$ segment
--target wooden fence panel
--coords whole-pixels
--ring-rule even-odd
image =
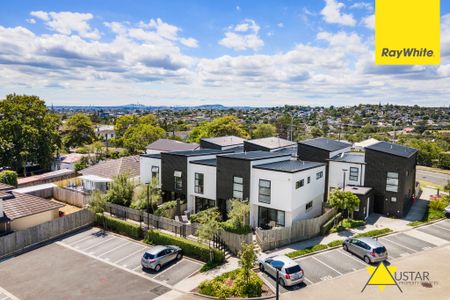
[[[71,189],[57,187],[53,187],[53,196],[56,200],[75,206],[82,208],[83,208],[88,204],[90,203],[91,195],[88,194],[80,191],[71,190]]]

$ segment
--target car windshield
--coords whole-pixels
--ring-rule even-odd
[[[374,248],[375,253],[380,254],[386,252],[386,248],[383,246],[384,247],[379,247],[375,249]]]
[[[297,266],[293,266],[285,269],[286,273],[288,274],[292,274],[297,273],[301,271],[301,269],[299,265],[295,265]]]
[[[154,257],[154,255],[146,252],[143,257],[145,258],[143,259],[153,259]]]

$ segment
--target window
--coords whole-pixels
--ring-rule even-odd
[[[152,166],[151,171],[152,179],[155,178],[158,180],[159,178],[159,167],[157,166]]]
[[[397,197],[391,197],[391,202],[397,202]]]
[[[355,167],[350,167],[349,180],[354,181],[358,181],[359,173],[359,169]]]
[[[313,202],[311,201],[307,203],[306,206],[306,211],[310,210],[313,206]]]
[[[202,173],[195,173],[195,185],[194,189],[195,193],[202,194],[203,194],[204,190],[204,174]]]
[[[270,204],[271,196],[271,182],[268,180],[260,179],[259,182],[259,202],[266,203]]]
[[[304,179],[302,179],[296,182],[296,189],[298,189],[303,186],[304,186]]]
[[[309,175],[307,178],[307,183],[309,184],[311,182],[311,178]]]
[[[275,226],[285,226],[285,212],[283,211],[278,210],[260,206],[258,208],[258,217],[259,215],[258,222],[258,226],[264,229],[269,229]]]
[[[386,187],[386,191],[394,192],[398,192],[398,173],[394,172],[388,172],[387,174]]]
[[[215,200],[208,199],[199,197],[195,197],[195,212],[197,213],[200,211],[216,206]]]
[[[323,171],[319,171],[321,172],[316,173],[316,178],[317,180],[322,178],[323,176]]]
[[[180,171],[176,171],[174,172],[175,188],[177,190],[181,190],[182,188],[182,172]]]
[[[241,177],[234,176],[233,179],[233,198],[240,199],[242,200],[243,198],[243,178]]]

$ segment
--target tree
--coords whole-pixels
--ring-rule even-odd
[[[201,215],[199,221],[200,225],[198,229],[198,236],[199,240],[203,242],[207,242],[210,250],[210,262],[214,261],[213,260],[213,254],[211,245],[211,241],[214,237],[216,235],[220,232],[221,228],[220,221],[220,212],[216,209],[211,209],[206,213]]]
[[[128,178],[128,174],[121,174],[115,177],[114,177],[110,187],[106,194],[106,201],[116,204],[129,207],[133,198],[133,194],[134,186],[132,182]]]
[[[158,187],[158,183],[156,178],[152,178],[151,183],[145,185],[141,185],[136,188],[134,192],[133,199],[130,207],[137,209],[148,209],[148,213],[153,213],[157,205],[161,198],[161,191]]]
[[[270,124],[257,124],[255,129],[252,132],[252,138],[256,139],[259,138],[272,137],[277,135],[276,127]]]
[[[354,194],[351,192],[345,192],[339,189],[331,193],[328,202],[331,207],[334,207],[341,211],[342,211],[346,210],[347,212],[348,217],[353,218],[353,211],[359,206],[360,202],[359,198]]]
[[[139,116],[139,120],[138,120],[140,124],[156,125],[157,119],[154,114],[147,114],[140,117]]]
[[[317,127],[313,127],[311,130],[311,132],[310,132],[313,138],[320,137],[324,135],[321,129]]]
[[[253,243],[245,244],[247,243],[242,243],[241,245],[241,249],[239,253],[239,265],[240,265],[242,269],[242,273],[244,276],[245,282],[247,285],[249,284],[251,271],[254,266],[254,263],[256,259],[256,256]]]
[[[248,220],[250,209],[249,205],[237,199],[232,199],[231,202],[231,208],[229,212],[228,213],[228,218],[230,218],[226,221],[229,222],[236,228],[243,228],[246,224],[246,220]]]
[[[70,117],[64,125],[63,131],[64,135],[63,140],[64,146],[68,149],[85,145],[90,144],[94,141],[95,137],[95,133],[91,119],[87,115],[83,113],[77,113]]]
[[[210,122],[204,122],[199,125],[193,129],[187,140],[190,142],[199,142],[201,138],[210,137],[215,137],[232,135],[237,136],[248,139],[249,135],[241,122],[237,118],[233,116],[224,116],[215,119]]]
[[[137,124],[138,122],[138,117],[135,115],[124,115],[116,119],[114,128],[116,133],[116,138],[119,139],[125,134],[126,130],[132,126]]]
[[[134,154],[144,150],[147,145],[165,136],[165,131],[160,127],[147,124],[138,124],[127,129],[123,137],[122,138],[123,142],[123,146],[128,150],[130,154]]]
[[[100,214],[102,215],[103,223],[103,228],[106,230],[107,225],[106,220],[105,216],[104,218],[104,213],[106,209],[106,204],[107,200],[106,199],[106,195],[102,192],[98,190],[96,190],[92,193],[90,202],[88,208],[92,213],[96,214]]]
[[[0,183],[8,184],[9,185],[13,186],[17,186],[17,173],[14,171],[9,170],[5,170],[0,172]]]
[[[56,151],[61,145],[58,129],[61,123],[59,117],[51,112],[45,105],[45,102],[36,96],[10,94],[4,99],[0,101],[0,166],[8,166],[19,172],[22,168],[28,164],[37,164],[43,168],[48,170],[53,162]]]

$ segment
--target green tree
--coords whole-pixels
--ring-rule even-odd
[[[333,191],[330,195],[328,202],[331,207],[334,207],[341,211],[347,210],[347,215],[351,218],[353,218],[353,213],[355,209],[359,206],[360,202],[359,198],[354,194],[351,192],[345,192],[339,189],[334,191]]]
[[[232,199],[231,202],[231,208],[229,212],[228,213],[228,218],[230,218],[226,221],[229,222],[236,228],[243,228],[247,223],[250,211],[250,208],[248,204],[241,201],[237,199]]]
[[[61,122],[58,116],[54,114],[45,106],[45,102],[36,96],[19,95],[11,94],[4,99],[0,101],[0,165],[4,166],[8,166],[19,172],[20,169],[28,163],[37,164],[46,169],[50,167],[53,162],[57,149],[61,147],[61,142],[58,130]]]
[[[220,232],[221,228],[220,221],[220,212],[216,209],[211,209],[206,213],[201,215],[199,221],[200,225],[198,229],[198,236],[199,240],[203,242],[207,242],[210,250],[210,262],[214,261],[213,260],[213,253],[211,245],[211,241],[214,237],[216,235]]]
[[[321,129],[317,127],[313,127],[311,130],[311,132],[310,132],[313,138],[320,137],[324,136],[323,135],[323,133]]]
[[[106,195],[102,192],[98,190],[95,190],[91,195],[91,199],[88,208],[93,214],[100,214],[103,216],[106,209],[106,204],[107,200],[106,199]],[[107,225],[106,218],[103,217],[103,227],[105,231],[107,229]]]
[[[95,137],[95,133],[91,119],[87,115],[83,113],[77,113],[70,117],[64,125],[63,130],[64,135],[63,140],[64,146],[68,149],[85,145],[90,144],[94,141]]]
[[[156,178],[152,178],[152,180],[150,184],[141,185],[136,188],[134,192],[133,199],[130,207],[137,209],[148,209],[148,213],[153,213],[157,206],[157,205],[161,198],[161,191],[158,187],[158,182]]]
[[[115,124],[115,130],[117,139],[119,139],[125,134],[126,130],[132,126],[136,125],[138,122],[138,116],[134,115],[124,115],[116,119]]]
[[[14,171],[9,170],[5,170],[0,172],[0,183],[8,184],[9,185],[13,186],[17,186],[17,173]]]
[[[132,201],[133,197],[134,185],[129,179],[127,174],[121,174],[115,177],[114,177],[109,189],[106,194],[106,201],[116,204],[129,207]]]
[[[270,124],[257,124],[255,128],[252,132],[252,138],[256,139],[258,138],[273,137],[277,135],[277,132],[276,127]]]
[[[204,122],[199,125],[193,129],[189,136],[187,140],[190,142],[199,142],[201,138],[210,137],[215,137],[233,135],[245,138],[249,137],[248,133],[241,122],[237,118],[233,116],[224,116],[215,119],[210,122]]]
[[[165,136],[165,131],[160,127],[147,124],[139,124],[128,128],[122,138],[123,142],[123,146],[127,149],[130,154],[134,154],[144,150],[147,145]]]
[[[253,243],[245,244],[247,243],[242,243],[241,245],[241,249],[239,253],[239,265],[240,265],[242,269],[242,273],[244,277],[245,282],[248,286],[250,280],[252,268],[254,267],[254,263],[256,259],[256,256]]]
[[[142,116],[138,120],[140,124],[156,125],[157,119],[155,115],[151,114],[147,114]]]

